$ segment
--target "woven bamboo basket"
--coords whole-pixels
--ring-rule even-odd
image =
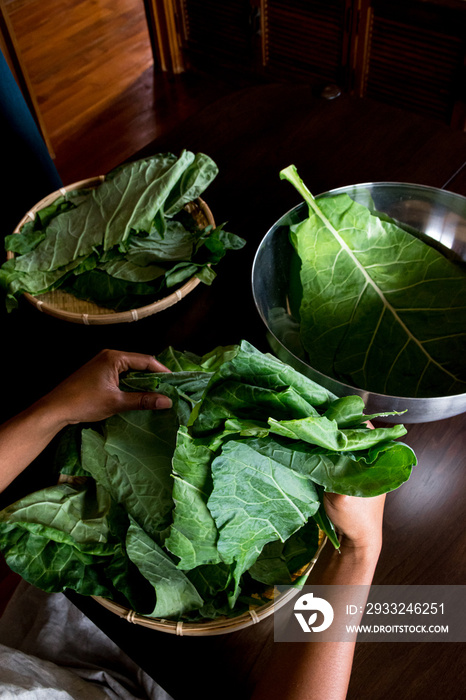
[[[59,289],[36,296],[26,293],[22,295],[41,312],[69,322],[87,325],[101,325],[121,323],[136,321],[164,310],[180,301],[196,288],[200,281],[197,277],[192,277],[180,287],[170,294],[150,304],[123,312],[117,312],[77,298]],[[104,181],[105,175],[86,179],[61,188],[42,199],[23,217],[13,232],[19,235],[25,223],[34,219],[37,212],[51,204],[60,196],[74,190],[97,187]],[[211,225],[215,229],[215,223],[211,210],[202,199],[198,198],[184,207],[190,213],[201,228]],[[7,259],[14,258],[14,253],[8,252]]]
[[[96,596],[91,597],[108,610],[131,623],[159,631],[180,636],[211,636],[235,632],[258,623],[271,615],[288,602],[300,592],[299,587],[292,587],[274,597],[275,589],[267,590],[267,596],[271,598],[269,602],[251,608],[246,612],[234,617],[223,617],[212,620],[208,619],[193,623],[181,621],[175,621],[157,618],[151,618],[140,614],[108,599]],[[299,576],[308,576],[317,561],[327,539],[321,532],[318,548],[312,560],[295,575]]]

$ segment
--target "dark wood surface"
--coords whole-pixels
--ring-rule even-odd
[[[218,222],[228,222],[228,228],[248,240],[246,247],[221,263],[212,288],[199,286],[187,299],[162,313],[136,323],[110,327],[78,327],[44,316],[24,302],[16,316],[4,317],[3,367],[8,367],[9,404],[1,408],[8,417],[48,389],[104,346],[157,354],[167,345],[199,352],[246,338],[262,350],[268,350],[263,326],[253,304],[250,281],[251,265],[257,245],[275,220],[300,200],[290,185],[279,180],[279,170],[293,162],[312,191],[316,194],[336,186],[369,181],[402,181],[449,188],[466,196],[466,135],[429,120],[365,100],[342,97],[328,102],[302,86],[271,85],[249,88],[216,102],[144,150],[148,153],[186,148],[207,153],[215,159],[221,172],[205,196]],[[387,497],[384,546],[375,579],[375,583],[464,584],[466,569],[465,499],[466,485],[465,431],[466,414],[446,420],[409,426],[406,440],[416,451],[419,462],[409,482]],[[116,617],[91,600],[72,595],[72,599],[147,671],[155,676],[177,700],[197,694],[205,698],[247,698],[250,680],[266,666],[271,620],[238,633],[208,638],[179,638],[138,627]],[[463,647],[453,644],[366,644],[357,647],[349,695],[350,700],[463,698],[466,685]],[[34,477],[24,476],[29,486]]]

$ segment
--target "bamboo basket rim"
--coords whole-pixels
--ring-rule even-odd
[[[95,601],[111,612],[131,623],[155,630],[164,632],[178,636],[211,636],[235,632],[258,623],[270,616],[300,592],[299,587],[291,587],[272,600],[237,616],[230,618],[208,619],[198,622],[175,621],[161,618],[152,618],[139,614],[132,610],[110,600],[99,596],[91,596]],[[311,560],[307,565],[301,575],[308,576],[315,565],[328,539],[324,536]]]
[[[73,299],[78,307],[82,303],[88,311],[69,311],[53,303],[54,291],[35,296],[28,293],[23,294],[24,298],[38,310],[53,317],[74,323],[88,325],[104,325],[133,322],[162,311],[180,301],[197,287],[200,282],[200,278],[192,277],[181,286],[168,295],[149,304],[125,311],[112,311],[91,302],[82,301],[64,292],[59,292],[63,296],[68,296]],[[37,212],[51,204],[57,199],[71,191],[88,188],[95,188],[105,180],[106,175],[99,175],[72,183],[57,190],[47,195],[34,205],[22,218],[14,230],[13,234],[20,234],[22,227],[29,221],[34,220]],[[187,205],[196,206],[210,226],[215,229],[215,221],[208,204],[199,197]],[[7,259],[11,259],[16,256],[13,252],[7,251]],[[103,310],[98,313],[92,313],[91,307]],[[46,301],[43,297],[47,297]]]

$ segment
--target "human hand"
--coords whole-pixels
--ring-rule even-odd
[[[385,494],[373,497],[357,497],[331,493],[324,493],[324,507],[327,514],[334,525],[337,533],[341,535],[341,548],[363,551],[370,551],[379,554],[382,543],[382,528]]]
[[[169,370],[152,356],[135,353],[127,353],[114,350],[103,350],[60,384],[42,400],[57,419],[65,425],[83,422],[91,422],[103,420],[117,413],[124,411],[142,409],[166,409],[171,407],[172,403],[170,398],[154,392],[124,392],[119,389],[119,374],[130,369],[157,372],[169,372]]]
[[[326,512],[336,529],[337,533],[341,535],[341,546],[355,549],[371,549],[379,553],[382,542],[382,525],[385,500],[385,494],[370,498],[354,497],[331,493],[324,493],[324,507]],[[367,420],[366,424],[368,428],[375,429],[371,422]]]

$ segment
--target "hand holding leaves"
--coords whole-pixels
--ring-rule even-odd
[[[152,356],[135,353],[128,353],[112,350],[104,350],[66,379],[43,399],[53,414],[65,424],[100,421],[120,412],[139,409],[168,409],[173,404],[170,398],[159,393],[149,392],[128,393],[120,390],[120,374],[129,370],[136,370],[157,373],[170,371]]]

